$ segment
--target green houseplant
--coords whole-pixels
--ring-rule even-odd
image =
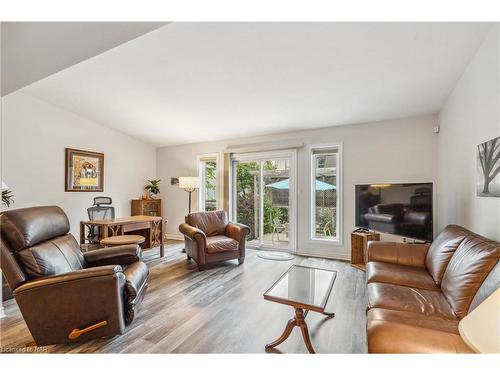
[[[149,192],[149,196],[152,198],[156,198],[157,194],[161,193],[160,192],[160,185],[161,179],[155,179],[157,180],[152,179],[154,180],[148,180],[149,184],[144,188]]]
[[[13,199],[14,195],[13,195],[11,190],[9,190],[6,184],[2,181],[2,204],[6,206],[8,208],[14,201]]]

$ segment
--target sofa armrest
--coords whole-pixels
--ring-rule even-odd
[[[14,295],[17,296],[24,292],[36,290],[38,288],[49,287],[65,283],[73,282],[87,279],[89,278],[105,276],[115,277],[117,273],[122,273],[123,270],[121,266],[117,265],[109,265],[107,266],[103,266],[88,268],[53,276],[42,277],[25,283],[16,289],[14,291]]]
[[[204,232],[197,228],[189,225],[185,223],[183,223],[179,225],[179,231],[184,235],[192,240],[193,240],[197,239],[194,237],[200,237],[206,240],[206,236]]]
[[[226,227],[225,231],[225,235],[239,242],[245,241],[246,237],[250,232],[250,228],[247,226],[242,224],[230,222]]]
[[[124,332],[125,327],[124,306],[125,284],[126,280],[120,265],[89,268],[54,276],[40,278],[23,284],[14,290],[14,295],[26,323],[36,343],[40,346],[73,342],[77,340],[117,335]],[[80,336],[71,336],[75,330],[83,330]],[[95,329],[85,331],[85,329],[97,325]]]
[[[372,241],[368,241],[367,254],[368,262],[375,261],[405,265],[419,267],[425,267],[425,260],[430,244],[407,244],[394,242]]]
[[[109,265],[127,265],[141,260],[141,256],[140,247],[134,243],[129,245],[124,245],[93,250],[83,253],[86,262],[89,267]]]
[[[186,238],[185,249],[188,256],[194,257],[199,264],[204,264],[205,262],[206,240],[206,236],[204,232],[197,228],[189,225],[185,223],[179,225],[179,230]]]

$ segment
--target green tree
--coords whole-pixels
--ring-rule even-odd
[[[255,176],[259,169],[259,164],[255,162],[242,162],[237,165],[236,187],[237,211],[237,221],[248,225],[250,228],[249,240],[256,238],[254,218],[256,208],[255,205],[255,194],[259,193],[254,190],[258,188],[254,182]]]
[[[206,161],[204,165],[205,173],[205,210],[216,210],[216,182],[217,164],[215,160],[213,161]]]
[[[258,237],[255,226],[255,215],[257,210],[255,197],[259,195],[258,177],[259,171],[259,163],[255,162],[240,162],[237,166],[236,190],[237,196],[237,221],[249,226],[251,230],[249,238],[254,239]],[[288,210],[283,207],[276,207],[272,206],[271,195],[265,194],[263,198],[263,202],[264,210],[263,214],[264,218],[264,233],[271,233],[273,226],[273,219],[277,218],[283,223],[288,222]],[[277,170],[277,165],[269,160],[263,163],[263,171],[272,171]]]

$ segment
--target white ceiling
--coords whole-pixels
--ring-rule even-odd
[[[166,22],[9,22],[1,22],[1,69],[2,73],[1,88],[1,94],[5,95],[66,68],[139,36],[165,25]]]
[[[438,112],[492,24],[482,23],[172,23],[26,87],[22,91],[157,146],[216,140],[285,131],[382,120]]]

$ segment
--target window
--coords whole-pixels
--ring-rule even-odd
[[[219,174],[218,167],[218,155],[208,155],[199,157],[199,171],[201,179],[201,186],[199,192],[199,211],[214,211],[218,209],[219,203],[219,187],[218,178]]]
[[[311,240],[318,240],[335,241],[340,242],[340,227],[339,223],[340,213],[340,206],[339,202],[340,186],[339,169],[340,171],[339,145],[330,145],[326,146],[317,146],[311,148]]]

